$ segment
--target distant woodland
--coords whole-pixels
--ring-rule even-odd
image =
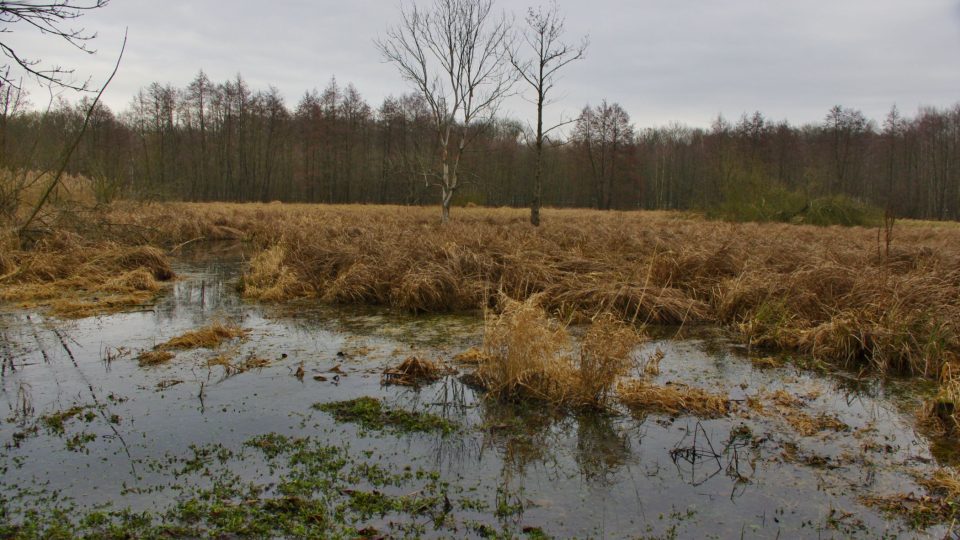
[[[185,89],[157,83],[142,89],[122,112],[97,105],[88,130],[70,162],[69,171],[92,179],[98,198],[105,201],[121,196],[198,201],[271,201],[337,203],[437,204],[437,192],[424,178],[437,154],[436,136],[427,106],[416,93],[392,97],[377,105],[368,103],[354,86],[331,80],[324,90],[306,92],[297,103],[286,103],[275,88],[253,89],[241,77],[217,83],[200,72]],[[601,101],[585,107],[560,137],[547,141],[544,160],[543,203],[548,206],[611,209],[693,209],[709,211],[746,201],[755,206],[769,204],[786,219],[803,212],[812,199],[827,197],[855,200],[906,218],[960,219],[960,104],[948,109],[926,108],[905,117],[894,107],[885,119],[869,119],[856,109],[835,106],[816,124],[798,126],[770,119],[758,112],[731,119],[716,118],[708,130],[676,124],[639,130],[620,105]],[[464,185],[455,196],[455,204],[528,206],[534,164],[529,126],[517,119],[502,117],[470,127],[471,142],[462,164]],[[0,97],[0,167],[13,170],[52,170],[82,123],[89,102],[38,104],[7,84]]]

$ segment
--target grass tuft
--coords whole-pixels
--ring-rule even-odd
[[[172,338],[166,342],[157,346],[156,349],[160,351],[179,350],[187,350],[201,348],[213,349],[230,340],[247,337],[249,331],[236,325],[217,322],[199,329],[187,332],[179,336]]]
[[[577,348],[573,346],[565,326],[549,318],[539,303],[539,297],[535,296],[521,302],[502,297],[502,314],[496,315],[488,314],[485,325],[483,353],[478,358],[477,378],[493,397],[503,399],[531,399],[545,401],[557,406],[604,408],[608,406],[611,392],[618,378],[625,374],[633,360],[630,353],[644,339],[635,329],[607,313],[595,318]]]
[[[449,373],[449,369],[436,362],[416,356],[410,356],[398,365],[384,370],[382,380],[383,384],[392,384],[408,386],[418,386],[422,384],[434,382],[440,379],[445,373]]]
[[[617,387],[617,395],[622,403],[636,414],[659,413],[674,415],[688,414],[706,418],[716,418],[725,416],[730,410],[728,397],[701,389],[679,384],[657,385],[645,380],[637,379],[629,379],[621,382]]]
[[[148,366],[159,365],[167,362],[174,358],[174,354],[168,351],[158,350],[152,351],[144,351],[139,354],[137,358],[140,365],[143,366]]]

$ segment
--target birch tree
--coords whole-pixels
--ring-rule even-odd
[[[441,222],[448,223],[453,195],[462,185],[460,167],[465,150],[481,127],[493,119],[504,97],[508,95],[516,78],[510,63],[511,29],[505,15],[493,13],[493,0],[434,0],[427,10],[414,3],[401,5],[401,22],[387,31],[385,38],[376,40],[376,44],[383,58],[396,66],[402,77],[424,97],[432,116],[437,144],[439,167],[421,170],[425,183],[439,188],[441,196]]]

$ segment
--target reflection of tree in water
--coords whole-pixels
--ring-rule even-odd
[[[631,447],[628,435],[615,427],[613,419],[610,415],[601,413],[583,413],[577,416],[577,444],[575,458],[583,476],[588,482],[595,482],[605,484],[612,483],[613,479],[631,455]]]

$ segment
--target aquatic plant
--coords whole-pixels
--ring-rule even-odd
[[[422,412],[413,412],[388,406],[378,399],[370,397],[362,397],[345,401],[313,404],[313,408],[331,414],[337,421],[356,423],[368,430],[382,430],[387,428],[401,432],[425,432],[438,431],[444,434],[452,433],[457,429],[457,425],[450,421],[433,414]]]

